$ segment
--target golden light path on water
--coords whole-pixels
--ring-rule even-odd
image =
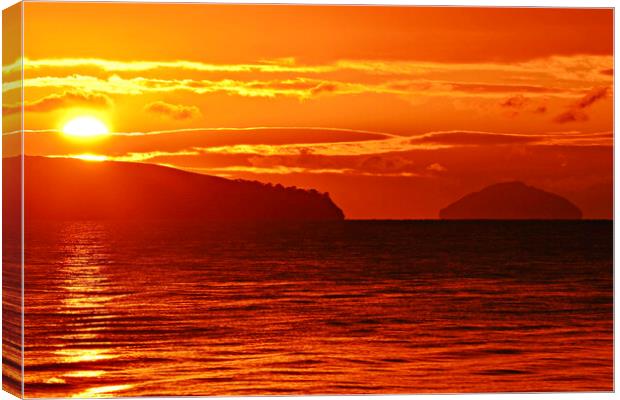
[[[82,242],[78,237],[75,244],[70,248],[61,264],[61,273],[65,278],[64,285],[60,288],[66,293],[60,298],[68,313],[85,314],[96,315],[105,309],[106,304],[114,299],[114,296],[108,296],[100,294],[100,289],[112,284],[102,272],[100,266],[92,255],[93,251],[105,248],[105,242],[100,246]],[[77,365],[81,363],[90,363],[105,360],[112,360],[118,358],[120,354],[116,354],[110,349],[86,348],[66,348],[52,352],[61,363]],[[119,385],[94,386],[72,395],[72,397],[90,398],[95,397],[113,397],[116,393],[130,388],[134,385],[125,384]],[[107,372],[103,370],[78,369],[64,373],[59,377],[48,378],[47,383],[66,383],[66,379],[81,378],[102,378]],[[100,337],[97,328],[93,328],[91,333],[83,333],[72,335],[66,335],[71,339],[78,341],[87,341],[96,339]]]
[[[238,226],[143,224],[84,222],[39,224],[28,229],[29,250],[26,256],[26,395],[33,397],[93,397],[182,395],[421,393],[451,392],[605,390],[612,388],[612,313],[610,224],[598,223],[496,226],[491,224],[467,226],[471,236],[461,236],[457,225],[384,222],[349,222],[327,226]],[[441,246],[443,240],[454,244],[449,251]],[[541,240],[553,235],[558,241]]]

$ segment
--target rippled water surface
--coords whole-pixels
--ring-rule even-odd
[[[347,221],[338,223],[214,225],[191,223],[152,222],[145,224],[98,222],[33,223],[26,229],[26,297],[25,388],[27,396],[89,396],[293,394],[612,390],[612,223],[608,222],[420,222]]]

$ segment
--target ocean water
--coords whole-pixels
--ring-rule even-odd
[[[612,222],[541,222],[355,221],[295,224],[219,224],[161,221],[144,223],[98,222],[33,222],[26,228],[25,305],[25,389],[27,397],[67,397],[195,395],[438,393],[549,391],[609,391],[613,389],[612,262]]]

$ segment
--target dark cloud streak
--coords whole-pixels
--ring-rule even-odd
[[[68,91],[58,94],[53,94],[34,101],[24,103],[23,108],[23,112],[48,112],[63,108],[81,106],[96,108],[100,109],[110,107],[113,103],[112,99],[107,95],[78,91]],[[20,104],[2,106],[3,115],[8,115],[21,112],[22,108]]]
[[[583,110],[590,107],[591,105],[607,96],[609,92],[610,87],[600,87],[598,88],[594,88],[583,97],[576,102],[566,111],[558,115],[554,118],[554,122],[562,124],[564,123],[586,121],[589,119],[587,114]]]

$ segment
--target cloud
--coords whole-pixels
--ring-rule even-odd
[[[249,97],[267,97],[286,96],[306,99],[325,94],[340,95],[366,93],[431,96],[492,96],[501,97],[523,93],[534,95],[552,94],[567,97],[578,96],[587,80],[590,85],[608,84],[610,76],[598,71],[609,71],[613,66],[613,56],[580,55],[568,57],[551,57],[519,63],[448,63],[409,61],[342,60],[320,65],[303,65],[290,58],[263,61],[251,64],[212,64],[190,60],[167,61],[125,61],[98,59],[24,59],[25,68],[31,71],[23,83],[27,87],[49,88],[54,87],[76,89],[107,94],[132,95],[186,91],[198,94],[223,93]],[[8,81],[3,83],[3,92],[22,88],[22,81]],[[165,78],[150,77],[138,76],[141,72],[166,70]],[[226,79],[205,79],[211,73],[242,73]],[[455,81],[436,79],[456,73],[468,77],[461,81]],[[5,75],[21,67],[21,62],[2,67]],[[351,81],[341,81],[342,71],[354,71],[359,73],[346,75],[356,77]],[[476,81],[481,76],[493,76],[489,81]],[[555,87],[539,82],[555,82]],[[192,78],[188,78],[187,71],[194,71]],[[264,79],[275,75],[279,79]],[[170,78],[175,76],[184,77],[180,79]]]
[[[276,156],[297,156],[301,154],[307,154],[327,156],[369,156],[390,153],[396,153],[417,150],[435,150],[456,147],[482,146],[519,145],[532,145],[549,146],[553,145],[570,146],[610,146],[614,137],[608,132],[598,133],[566,132],[535,134],[515,134],[467,131],[442,131],[428,133],[411,137],[405,136],[391,136],[380,139],[373,139],[350,142],[345,141],[324,143],[264,144],[240,144],[195,148],[209,154],[214,154]],[[399,158],[386,158],[368,159],[368,166],[380,168],[401,166]]]
[[[290,58],[279,59],[247,64],[213,64],[188,60],[164,61],[126,61],[91,58],[67,58],[33,59],[23,58],[23,67],[28,70],[34,70],[46,68],[77,68],[92,67],[108,72],[141,72],[162,69],[168,69],[203,72],[271,72],[275,73],[290,72],[322,72],[333,69],[333,66],[305,66],[295,65],[295,60]],[[22,69],[22,58],[2,68],[4,75]]]
[[[96,68],[105,72],[143,72],[163,69],[204,73],[245,73],[249,72],[270,73],[300,73],[323,74],[344,71],[355,71],[373,75],[415,75],[458,71],[477,72],[499,72],[512,75],[516,73],[548,76],[557,79],[565,79],[582,80],[599,74],[598,71],[605,71],[613,67],[613,55],[575,55],[573,56],[554,56],[515,63],[494,63],[490,62],[476,63],[447,63],[404,60],[339,60],[331,63],[312,65],[299,64],[295,59],[289,57],[242,64],[214,64],[189,60],[162,61],[158,60],[143,60],[127,61],[90,58],[71,58],[23,59],[23,65],[26,70],[59,69],[78,69],[87,67]],[[3,67],[3,75],[22,69],[22,58]]]
[[[78,88],[84,91],[118,95],[139,95],[150,93],[188,92],[198,94],[222,93],[246,97],[272,98],[277,97],[293,97],[303,100],[326,94],[337,95],[349,95],[369,93],[403,96],[424,96],[480,98],[480,97],[499,98],[516,93],[527,93],[531,96],[551,95],[568,98],[574,98],[583,92],[579,88],[558,88],[537,86],[517,85],[474,84],[439,80],[399,80],[374,83],[364,82],[352,82],[301,77],[286,79],[264,80],[235,80],[231,79],[215,80],[145,78],[141,77],[127,78],[114,75],[104,78],[76,74],[62,77],[54,76],[45,76],[29,78],[23,81],[24,87],[47,88]],[[21,88],[21,82],[5,82],[2,87],[4,92]]]
[[[447,171],[447,168],[442,165],[438,163],[432,163],[426,168],[428,171],[439,172],[443,172]]]
[[[377,85],[385,92],[404,94],[408,92],[415,92],[423,94],[451,95],[458,94],[462,94],[470,96],[504,96],[507,94],[522,93],[535,94],[573,94],[573,90],[564,88],[550,87],[539,85],[507,84],[498,84],[478,82],[463,82],[444,80],[417,79],[419,80],[409,80],[389,81],[383,84]]]
[[[547,99],[543,99],[537,104],[532,104],[533,102],[531,98],[519,94],[517,95],[509,97],[500,102],[499,106],[507,110],[507,115],[511,117],[515,117],[525,112],[530,112],[534,114],[543,114],[547,112],[547,106],[545,103]]]
[[[157,101],[148,104],[144,107],[145,111],[161,115],[177,120],[184,120],[191,119],[199,117],[201,113],[198,107],[194,106],[188,106],[182,105],[172,104],[162,101]]]
[[[193,128],[158,131],[136,132],[113,132],[103,141],[68,141],[62,133],[55,130],[26,131],[30,151],[37,149],[53,149],[58,154],[79,154],[89,152],[111,155],[124,155],[131,152],[146,153],[156,151],[176,152],[186,150],[194,150],[208,154],[209,159],[241,159],[247,154],[272,154],[286,152],[299,155],[304,146],[295,146],[301,144],[306,144],[311,147],[315,143],[321,150],[335,152],[354,147],[356,142],[362,142],[366,146],[368,141],[380,141],[394,136],[376,132],[323,128],[293,127],[249,127],[245,128]],[[45,155],[41,152],[34,154]],[[382,144],[388,146],[389,142]],[[219,147],[222,151],[218,152]]]
[[[110,106],[114,103],[111,98],[104,94],[100,94],[83,91],[67,91],[59,94],[53,94],[34,101],[24,103],[23,108],[24,112],[48,112],[63,108],[81,106],[96,108],[105,108]],[[3,105],[3,115],[7,115],[15,113],[21,112],[22,108],[18,103],[13,105]]]
[[[317,155],[334,156],[363,155],[370,155],[384,153],[405,151],[417,149],[434,149],[441,148],[446,146],[442,144],[430,143],[414,143],[409,137],[399,136],[375,140],[357,141],[346,141],[323,143],[302,143],[275,145],[261,144],[245,144],[205,147],[199,148],[206,153],[229,154],[241,154],[269,156],[280,155],[285,156],[298,155],[304,152]]]
[[[170,152],[162,151],[140,152],[131,152],[120,155],[110,155],[89,153],[73,154],[60,154],[46,155],[46,157],[55,158],[74,158],[92,161],[109,161],[132,162],[141,162],[164,157],[194,156],[202,154],[197,151],[189,150],[183,150],[185,151]]]
[[[318,79],[299,78],[275,80],[252,80],[248,81],[227,79],[219,80],[167,79],[135,77],[131,78],[123,78],[117,75],[113,75],[106,78],[75,74],[62,77],[54,76],[44,76],[25,79],[22,85],[26,87],[43,88],[77,88],[94,92],[121,95],[141,95],[147,93],[166,93],[182,91],[198,94],[221,93],[246,97],[257,97],[272,98],[278,96],[298,97],[302,99],[311,97],[315,94],[326,92],[331,88],[331,93],[336,91],[340,94],[353,93],[361,93],[371,91],[387,91],[383,88],[344,82],[331,82]],[[3,82],[3,92],[20,89],[22,82]]]
[[[332,83],[322,82],[310,89],[311,94],[313,95],[317,95],[323,93],[331,93],[336,92],[338,88],[338,84]]]
[[[609,91],[609,87],[602,87],[593,89],[577,102],[576,105],[579,108],[584,108],[588,107],[597,101],[607,96]]]
[[[547,112],[547,106],[545,105],[540,105],[534,109],[534,113],[541,114],[543,114]]]
[[[555,145],[564,146],[612,146],[613,136],[608,132],[589,133],[575,132],[555,132],[536,134],[514,134],[487,132],[463,131],[444,131],[442,132],[433,132],[413,137],[410,141],[411,145],[429,144],[431,149],[434,146],[453,147],[464,146],[485,146],[518,145],[547,146]]]
[[[472,147],[484,148],[514,145],[520,148],[533,146],[592,147],[611,146],[613,142],[613,132],[586,133],[569,131],[532,134],[516,134],[475,131],[437,131],[407,136],[363,131],[322,128],[291,127],[287,128],[224,128],[216,129],[198,128],[145,132],[114,133],[105,141],[95,145],[90,142],[67,141],[60,132],[47,130],[26,132],[30,149],[54,148],[60,154],[78,154],[95,151],[100,154],[119,156],[142,153],[150,155],[159,150],[172,153],[191,151],[212,160],[243,160],[252,156],[279,157],[296,157],[308,160],[317,156],[329,157],[333,160],[344,157],[360,157],[359,160],[367,160],[366,168],[377,170],[396,170],[407,167],[410,158],[400,158],[403,153],[414,151],[421,153],[436,150],[446,150],[460,147],[472,151]],[[424,167],[437,161],[427,160]]]
[[[512,96],[502,101],[500,104],[503,107],[511,108],[515,108],[519,109],[523,108],[527,101],[527,100],[528,99],[521,95],[515,95],[517,96]]]
[[[585,121],[588,120],[587,114],[582,111],[578,109],[571,109],[567,111],[560,114],[555,117],[553,121],[561,124],[571,122]]]
[[[162,61],[154,60],[140,60],[128,61],[91,58],[67,58],[23,59],[28,78],[23,81],[6,79],[3,85],[3,93],[23,87],[73,91],[77,90],[111,96],[137,96],[147,94],[163,94],[183,92],[199,95],[220,94],[256,98],[270,98],[283,97],[306,100],[324,96],[341,96],[365,94],[393,96],[407,99],[437,97],[448,97],[456,102],[459,97],[476,104],[487,99],[505,103],[505,107],[517,109],[516,100],[525,94],[533,106],[538,97],[551,97],[571,101],[583,95],[583,88],[610,84],[611,75],[600,72],[613,69],[613,56],[576,55],[560,57],[549,57],[514,63],[471,63],[427,62],[411,60],[338,60],[329,63],[307,64],[299,62],[292,57],[238,64],[215,64],[189,60]],[[3,67],[5,77],[21,68],[21,59],[14,63]]]
[[[410,160],[404,157],[397,155],[376,155],[364,159],[359,165],[359,169],[375,173],[382,173],[403,172],[403,170],[414,167],[414,163]]]
[[[568,110],[558,115],[554,118],[554,122],[561,123],[584,121],[588,120],[588,115],[582,110],[586,109],[596,102],[606,97],[610,91],[610,87],[599,87],[593,89],[584,96],[570,106]]]
[[[453,90],[469,93],[512,93],[516,92],[533,93],[561,93],[566,91],[563,89],[538,85],[526,85],[504,84],[474,83],[450,83]]]
[[[561,155],[569,154],[579,154],[583,151],[599,151],[612,148],[614,132],[585,133],[572,131],[524,135],[516,135],[488,132],[432,132],[414,137],[398,136],[384,136],[382,140],[369,137],[359,142],[321,142],[304,144],[292,143],[275,145],[257,144],[218,146],[199,148],[181,139],[184,134],[194,134],[181,130],[171,135],[180,136],[182,148],[168,138],[157,135],[131,136],[113,136],[106,141],[106,146],[116,144],[108,147],[90,146],[86,143],[76,142],[59,139],[54,157],[72,157],[99,161],[104,160],[154,163],[213,174],[234,176],[235,173],[277,174],[300,173],[324,174],[329,173],[359,176],[414,177],[424,178],[454,176],[463,173],[462,168],[470,168],[473,175],[482,165],[457,166],[465,158],[473,159],[486,154],[493,154],[503,167],[512,170],[519,167],[505,160],[510,157],[551,151]],[[38,149],[38,139],[49,143],[51,133],[37,132],[28,132],[27,140],[31,149]],[[218,135],[229,143],[236,142],[234,129]],[[153,138],[162,140],[137,147],[135,140],[149,140]],[[332,139],[339,131],[331,131],[329,136],[322,135],[320,139]],[[254,129],[247,137],[260,136],[261,130]],[[442,144],[418,143],[433,140]],[[513,136],[523,136],[523,141],[517,141]],[[341,139],[354,132],[343,132]],[[284,139],[294,137],[284,132]],[[546,163],[553,163],[554,159],[546,158]],[[161,143],[169,143],[170,147],[162,147]],[[50,155],[43,153],[32,153],[32,155]],[[266,139],[256,138],[260,142]]]
[[[411,143],[415,144],[420,143],[439,144],[455,146],[456,145],[503,145],[510,144],[527,143],[539,141],[542,137],[535,135],[511,134],[499,133],[456,131],[449,131],[447,132],[436,132],[430,133],[411,139]]]
[[[254,170],[272,171],[304,173],[343,173],[348,175],[394,177],[403,177],[422,176],[414,162],[404,157],[385,154],[369,157],[335,157],[303,153],[295,156],[255,156],[248,159],[250,166],[240,165],[234,167],[239,171],[250,172]]]
[[[199,172],[216,174],[225,176],[229,173],[239,172],[255,174],[283,175],[294,174],[334,174],[339,175],[353,172],[349,169],[327,169],[315,168],[293,167],[284,166],[278,165],[280,166],[267,167],[245,166],[215,167],[217,168],[187,168]]]
[[[459,147],[522,146],[611,146],[613,138],[609,132],[595,133],[566,132],[535,134],[511,134],[486,132],[447,131],[428,133],[412,137],[404,136],[396,136],[352,142],[345,142],[277,144],[240,144],[195,148],[209,155],[221,155],[256,156],[270,158],[274,160],[278,157],[308,160],[312,157],[322,156],[329,157],[365,157],[357,167],[376,172],[398,171],[412,166],[411,161],[398,155],[406,152],[439,150]],[[266,160],[258,157],[254,159],[262,163]]]

